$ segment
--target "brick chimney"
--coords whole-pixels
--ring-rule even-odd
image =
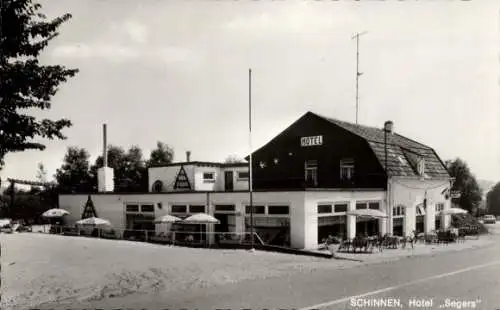
[[[186,162],[190,162],[190,159],[191,151],[186,151]]]

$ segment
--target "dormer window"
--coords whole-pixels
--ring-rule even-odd
[[[215,183],[215,173],[213,172],[204,172],[203,175],[203,182],[206,183]]]
[[[351,180],[354,178],[354,160],[352,159],[342,159],[340,162],[340,178],[342,181],[346,181]]]
[[[420,158],[417,165],[418,173],[421,176],[425,176],[425,159],[421,158]]]

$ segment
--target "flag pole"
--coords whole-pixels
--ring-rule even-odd
[[[250,222],[251,244],[251,251],[255,250],[254,249],[254,236],[253,209],[253,188],[252,155],[253,150],[252,147],[252,134],[251,136],[252,128],[252,110],[251,97],[252,71],[253,70],[249,69],[249,144],[250,148],[249,163],[249,181],[250,215]]]

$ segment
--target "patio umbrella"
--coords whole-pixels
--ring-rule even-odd
[[[208,214],[204,213],[200,213],[190,216],[183,221],[183,223],[188,224],[197,224],[201,225],[206,224],[204,225],[213,224],[219,224],[220,222],[219,220],[212,216]]]
[[[170,215],[165,215],[160,217],[159,217],[155,219],[153,223],[157,224],[160,223],[172,223],[181,222],[182,220],[183,219]]]
[[[69,212],[63,209],[54,208],[56,209],[51,209],[46,211],[41,215],[44,217],[49,218],[53,218],[62,217],[65,215],[71,214]]]
[[[208,214],[203,213],[199,213],[191,216],[190,216],[183,221],[183,223],[190,224],[219,224],[220,222],[219,220],[212,216]]]
[[[468,211],[464,209],[460,208],[449,208],[451,209],[444,210],[440,212],[441,214],[446,215],[464,214],[468,213]]]
[[[76,224],[83,225],[104,226],[111,226],[111,224],[108,220],[100,218],[95,217],[91,217],[89,218],[83,219],[76,222]]]
[[[372,209],[357,209],[359,210],[354,210],[347,212],[347,215],[356,216],[356,217],[373,218],[387,218],[388,216],[383,212],[378,210]]]

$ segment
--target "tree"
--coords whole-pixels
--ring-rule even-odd
[[[63,161],[61,168],[56,171],[55,177],[61,192],[66,192],[79,193],[92,191],[94,187],[89,170],[89,154],[85,149],[76,147],[69,147]]]
[[[462,208],[467,210],[474,215],[482,198],[482,191],[475,177],[471,172],[466,162],[458,158],[453,161],[446,161],[446,165],[450,174],[455,180],[451,191],[459,191],[461,194],[460,198],[454,198],[451,200]]]
[[[156,149],[152,150],[150,155],[150,159],[147,162],[147,166],[150,167],[166,165],[172,163],[172,162],[174,158],[174,150],[168,145],[159,141],[158,140]]]
[[[231,155],[227,157],[224,162],[227,163],[241,163],[245,162],[244,160],[239,157],[235,155]]]
[[[61,133],[63,129],[71,126],[70,120],[66,119],[53,120],[49,119],[38,119],[30,113],[36,110],[46,110],[51,108],[51,99],[56,93],[60,84],[65,82],[77,73],[78,69],[67,69],[63,66],[57,65],[41,65],[38,60],[40,53],[58,34],[58,28],[72,17],[69,13],[48,21],[46,16],[40,12],[41,5],[30,0],[18,0],[14,1],[2,1],[0,8],[0,102],[0,169],[3,165],[5,155],[11,152],[17,152],[31,149],[44,150],[46,145],[32,140],[38,137],[50,139],[63,139],[67,138]]]
[[[488,213],[493,214],[497,216],[500,216],[500,182],[498,182],[487,194],[487,201],[486,203],[487,207],[487,211]]]

